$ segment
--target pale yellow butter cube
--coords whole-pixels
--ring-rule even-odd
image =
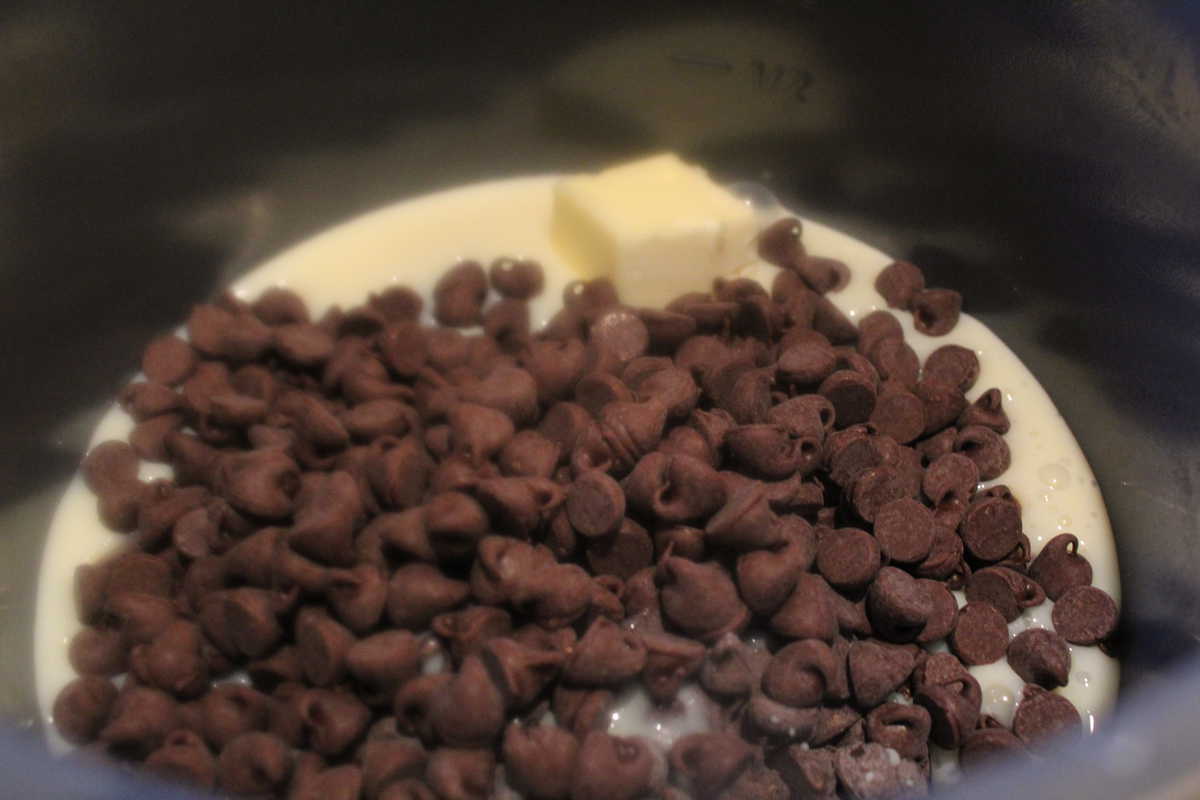
[[[710,290],[713,279],[725,275],[754,260],[754,239],[758,229],[755,214],[749,205],[714,182],[703,169],[684,163],[677,155],[666,153],[610,168],[596,174],[565,177],[555,186],[552,225],[553,246],[582,278],[608,277],[614,283],[624,303],[637,306],[661,306],[685,292]]]

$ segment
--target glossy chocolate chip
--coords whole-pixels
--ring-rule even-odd
[[[889,306],[909,310],[916,295],[925,289],[924,273],[916,266],[908,261],[895,261],[879,273],[875,281],[875,289],[885,300]]]

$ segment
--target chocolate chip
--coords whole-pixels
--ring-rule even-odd
[[[81,675],[92,675],[110,677],[126,671],[128,650],[120,631],[100,628],[85,627],[79,630],[71,639],[68,649],[68,657],[72,667]]]
[[[1011,459],[1009,448],[1000,435],[990,428],[979,425],[973,425],[961,430],[955,441],[955,450],[962,453],[976,463],[981,480],[991,480],[998,477],[1008,469]]]
[[[575,651],[564,666],[563,674],[566,679],[577,685],[588,686],[605,686],[620,683],[641,672],[646,660],[646,649],[639,635],[624,630],[609,620],[601,618],[593,622],[576,646]]]
[[[885,300],[889,306],[909,310],[916,295],[925,289],[925,279],[921,270],[912,263],[905,261],[895,261],[879,273],[874,284],[876,290]]]
[[[365,705],[352,694],[324,689],[309,689],[302,694],[298,701],[299,712],[305,728],[309,745],[318,754],[329,757],[336,756],[347,751],[362,735],[370,719],[370,712]]]
[[[1100,589],[1089,586],[1075,586],[1062,593],[1055,602],[1051,616],[1054,629],[1068,642],[1078,645],[1094,645],[1108,640],[1116,630],[1119,613],[1113,598]]]
[[[935,507],[943,504],[947,499],[952,498],[965,501],[969,499],[979,481],[979,472],[975,462],[961,453],[947,453],[934,460],[925,472],[922,483],[922,491]]]
[[[434,617],[463,603],[471,592],[467,583],[447,577],[438,569],[427,564],[410,563],[402,566],[394,572],[389,582],[386,610],[389,619],[394,625],[411,630],[421,630],[427,627]]]
[[[769,628],[780,635],[792,638],[814,638],[831,642],[838,633],[838,627],[833,598],[834,592],[822,576],[806,573],[797,574],[796,584],[790,596],[769,620]]]
[[[723,365],[711,367],[703,376],[702,385],[717,407],[729,413],[738,424],[749,424],[762,421],[771,405],[770,389],[772,378],[771,370],[756,367],[752,364],[733,358]]]
[[[555,689],[552,702],[552,710],[559,725],[573,733],[580,740],[591,731],[607,729],[609,719],[606,712],[615,697],[612,691],[601,689],[575,689],[560,683]]]
[[[774,753],[769,762],[770,766],[776,770],[795,796],[817,800],[832,800],[836,798],[837,780],[833,764],[833,752],[827,749],[811,749],[806,745],[791,745]]]
[[[1028,745],[1042,742],[1051,736],[1060,735],[1064,736],[1081,734],[1083,729],[1079,713],[1068,699],[1059,694],[1047,691],[1039,686],[1026,685],[1017,706],[1012,725],[1013,733]]]
[[[571,800],[633,800],[651,789],[655,760],[647,744],[640,739],[615,737],[595,730],[586,736],[580,745],[576,771],[572,783]]]
[[[441,324],[452,327],[464,327],[478,324],[481,320],[482,306],[487,293],[487,278],[482,267],[475,261],[463,261],[445,272],[435,285],[433,292],[434,316]]]
[[[485,644],[491,639],[508,635],[512,630],[512,621],[508,612],[502,609],[488,606],[471,606],[461,610],[438,615],[432,622],[432,630],[447,642],[452,657],[456,663],[460,662],[467,656],[480,652]]]
[[[405,778],[387,784],[377,796],[377,800],[439,800],[439,795],[422,780],[411,778]]]
[[[802,222],[794,217],[784,217],[762,229],[757,238],[757,252],[760,258],[778,267],[785,269],[794,269],[802,262],[806,255],[802,239]]]
[[[867,532],[856,528],[840,528],[822,532],[818,538],[816,553],[816,568],[832,587],[845,591],[851,591],[863,589],[875,576],[881,563],[880,544]]]
[[[810,639],[792,643],[779,650],[768,663],[762,677],[762,689],[771,698],[791,707],[805,708],[817,705],[825,698],[829,685],[833,682],[836,669],[835,657],[830,647],[820,640]]]
[[[732,734],[716,732],[693,733],[677,739],[672,746],[668,758],[671,770],[685,786],[693,787],[695,791],[716,795],[739,776],[754,760],[754,752],[744,739]]]
[[[196,624],[183,620],[175,620],[160,632],[150,643],[136,646],[131,653],[131,661],[134,672],[145,684],[159,688],[179,697],[195,696],[208,688],[210,675],[201,650],[205,645],[200,629]]]
[[[274,326],[307,322],[309,318],[309,311],[303,299],[294,291],[279,287],[273,287],[264,291],[250,306],[251,311],[264,323]]]
[[[920,579],[916,582],[928,592],[931,602],[931,613],[921,633],[915,641],[920,644],[927,644],[939,641],[947,637],[955,628],[958,618],[958,606],[954,596],[942,581]]]
[[[1051,689],[1067,684],[1071,663],[1071,654],[1066,642],[1057,633],[1039,628],[1033,628],[1017,634],[1008,645],[1007,654],[1008,663],[1025,682]]]
[[[233,684],[221,684],[216,686],[199,701],[201,725],[201,731],[209,744],[216,750],[220,750],[240,734],[266,728],[270,700],[263,694],[249,687]]]
[[[916,385],[914,392],[925,403],[925,435],[932,435],[953,424],[967,406],[967,402],[962,392],[953,386],[923,377]],[[931,452],[926,456],[931,459],[941,454],[941,448],[945,443],[944,439],[938,441],[939,448],[937,452]]]
[[[628,578],[652,563],[654,552],[653,542],[646,530],[631,519],[625,518],[616,533],[608,537],[588,540],[585,556],[588,564],[594,574],[604,576],[615,576],[623,580]]]
[[[1000,612],[1009,623],[1020,617],[1022,609],[1039,605],[1045,600],[1045,594],[1037,584],[1026,576],[1008,567],[996,566],[976,571],[970,577],[966,590],[967,600],[971,602],[988,602]]]
[[[357,759],[361,766],[364,797],[376,800],[392,785],[421,778],[424,774],[428,757],[424,748],[419,741],[397,735],[393,739],[391,735],[374,737],[373,729],[368,731],[367,739],[358,750]]]
[[[803,387],[815,387],[827,378],[837,366],[837,358],[832,348],[827,345],[815,342],[801,342],[781,351],[777,364],[778,376],[783,382]]]
[[[424,743],[432,743],[435,739],[431,717],[431,704],[436,694],[450,682],[452,676],[447,673],[421,674],[403,683],[397,691],[394,700],[393,707],[398,729],[404,733],[418,736]]]
[[[1043,587],[1047,597],[1055,601],[1072,588],[1090,585],[1092,578],[1092,567],[1086,558],[1078,554],[1079,540],[1074,534],[1064,533],[1056,536],[1046,543],[1029,568],[1029,575]]]
[[[1010,428],[1010,420],[1002,405],[1002,396],[999,389],[993,388],[983,393],[969,406],[961,414],[958,421],[958,425],[963,428],[978,426],[988,428],[1001,435],[1007,433]]]
[[[688,636],[707,642],[714,641],[724,633],[740,629],[748,621],[749,611],[739,597],[736,589],[726,570],[716,562],[698,563],[677,557],[670,557],[659,564],[658,581],[660,585],[660,595],[664,617]]]
[[[834,758],[835,770],[842,787],[848,796],[857,800],[903,796],[924,796],[926,792],[926,779],[915,762],[903,759],[897,761],[889,753],[889,748],[877,743],[866,743],[837,748]]]
[[[903,571],[891,566],[885,566],[880,569],[867,594],[867,611],[873,627],[881,637],[893,642],[906,642],[914,640],[920,634],[932,612],[932,602],[927,591],[914,579]]]
[[[579,741],[565,729],[552,726],[529,726],[513,722],[506,729],[501,750],[507,779],[514,789],[535,800],[559,800],[568,796],[577,761]]]
[[[100,732],[117,697],[117,689],[107,678],[96,676],[85,676],[74,679],[60,690],[53,704],[52,715],[57,729],[67,741],[79,745],[84,745],[94,740]]]
[[[925,404],[920,398],[906,390],[884,392],[878,396],[869,418],[870,422],[879,433],[890,437],[901,444],[911,442],[921,436],[926,427]]]
[[[856,513],[866,522],[873,522],[879,510],[897,500],[909,497],[912,493],[912,482],[899,468],[888,466],[879,466],[862,471],[854,482],[850,497],[851,503]]]
[[[965,672],[959,679],[942,684],[927,683],[919,687],[914,700],[929,712],[932,723],[930,737],[932,742],[946,749],[957,749],[964,739],[974,728],[979,717],[981,694],[978,682]]]
[[[969,602],[960,609],[957,623],[949,638],[949,643],[952,650],[965,664],[972,665],[989,664],[1002,658],[1008,645],[1008,633],[1007,624],[1002,614],[991,605],[984,602]]]
[[[1010,758],[1019,754],[1026,755],[1023,743],[1012,732],[1005,728],[980,728],[972,732],[964,738],[959,751],[959,761],[963,771],[969,774],[977,767],[990,764],[999,757]]]
[[[144,350],[141,363],[142,371],[149,380],[170,386],[175,386],[187,379],[195,368],[198,361],[197,355],[188,342],[175,335],[165,335],[153,339]]]
[[[1019,506],[1012,502],[999,497],[984,499],[972,504],[966,513],[960,527],[960,531],[966,550],[979,560],[995,562],[1003,558],[1020,544],[1022,528]]]
[[[873,709],[865,718],[867,741],[877,743],[896,751],[901,758],[920,762],[928,759],[928,739],[932,724],[929,713],[920,705],[893,703],[885,703]]]
[[[933,543],[936,526],[932,512],[914,499],[905,497],[888,502],[875,512],[874,533],[883,555],[887,560],[908,563],[920,563],[929,556]]]
[[[503,447],[498,456],[497,462],[503,474],[519,477],[535,477],[550,478],[560,457],[560,446],[537,431],[525,430],[518,433]]]
[[[857,704],[864,709],[873,708],[886,700],[889,695],[904,683],[912,672],[914,665],[913,655],[908,649],[869,640],[863,640],[850,643],[847,661],[850,684]]]
[[[812,326],[816,331],[824,335],[834,344],[845,344],[854,342],[857,338],[858,331],[854,324],[825,296],[817,296],[815,303]]]
[[[198,788],[209,790],[213,788],[216,777],[216,759],[200,737],[195,732],[180,729],[168,734],[162,746],[146,757],[145,766],[152,773],[167,779],[191,784]]]
[[[489,266],[489,276],[492,287],[504,297],[526,300],[539,295],[544,285],[544,277],[542,267],[538,262],[527,259],[497,258]]]
[[[98,733],[98,738],[113,752],[132,758],[142,758],[161,746],[167,735],[179,725],[178,706],[170,696],[160,690],[146,687],[134,686],[124,690],[113,700],[107,720]],[[72,705],[63,705],[79,716],[73,722],[80,726],[77,732],[91,732],[84,723],[82,711],[88,707],[94,709],[103,702],[107,692],[98,689],[98,684],[88,685],[89,707],[82,702],[82,690],[76,690],[80,695],[71,699]],[[91,681],[95,679],[85,678],[79,681]]]
[[[833,373],[821,383],[818,393],[827,399],[834,408],[838,426],[843,428],[859,423],[866,422],[870,417],[876,404],[876,393],[874,384],[869,378],[854,370],[843,369]]]
[[[914,294],[911,301],[914,325],[918,331],[930,336],[943,336],[951,331],[957,323],[961,312],[962,302],[961,294],[956,291],[947,289],[924,289]]]
[[[586,537],[602,537],[616,532],[624,518],[626,502],[625,494],[615,480],[599,470],[592,470],[579,476],[567,491],[565,508],[572,525],[577,532]]]
[[[429,717],[435,734],[439,740],[455,747],[484,747],[490,745],[500,733],[505,723],[505,697],[479,656],[468,656],[461,664],[458,672],[432,695],[429,706]]]
[[[183,399],[178,393],[164,384],[153,382],[136,382],[128,385],[119,393],[118,402],[129,415],[139,422],[176,410],[182,405]]]
[[[225,790],[234,793],[248,795],[260,795],[273,794],[283,790],[291,774],[292,760],[288,747],[281,739],[268,733],[250,732],[241,735],[227,744],[218,756],[217,769],[218,784]]]

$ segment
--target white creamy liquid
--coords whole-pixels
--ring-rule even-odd
[[[465,257],[487,262],[500,255],[535,258],[545,267],[546,289],[532,304],[533,325],[540,326],[560,307],[563,287],[574,277],[551,248],[549,237],[553,175],[480,183],[401,202],[349,221],[281,253],[234,283],[237,296],[251,300],[268,287],[285,286],[301,294],[317,317],[328,305],[356,306],[370,293],[394,284],[408,285],[427,296],[443,270]],[[942,344],[957,343],[977,352],[982,368],[969,400],[991,387],[1000,387],[1012,426],[1005,438],[1013,455],[1010,469],[1000,478],[1022,503],[1024,528],[1036,553],[1046,541],[1064,530],[1074,533],[1094,570],[1094,584],[1120,601],[1118,572],[1112,531],[1094,476],[1069,428],[1041,386],[1007,346],[978,321],[965,314],[950,335],[933,339],[914,330],[909,314],[897,312],[907,340],[922,359]],[[76,566],[95,560],[122,544],[126,536],[108,531],[98,519],[95,499],[77,475],[66,491],[52,521],[40,569],[35,638],[36,689],[51,746],[60,752],[68,747],[52,728],[51,707],[60,689],[75,677],[67,658],[67,644],[80,627],[74,610],[73,575]],[[830,298],[854,320],[886,305],[873,289],[875,275],[893,260],[879,251],[818,223],[804,220],[804,244],[810,253],[844,260],[853,273],[848,287]],[[1072,646],[1071,683],[1060,691],[1078,707],[1089,731],[1116,697],[1119,664],[1093,647]],[[641,734],[667,747],[676,735],[703,729],[703,720],[691,713],[663,725],[639,691],[623,693],[621,705],[614,709],[613,733]],[[1003,661],[971,669],[983,688],[985,712],[1009,722],[1023,683]],[[133,423],[115,404],[99,423],[89,446],[128,435]],[[1028,611],[1010,627],[1014,634],[1028,626],[1050,627],[1049,603]],[[777,268],[759,263],[742,273],[769,286]],[[167,467],[145,464],[143,478],[169,476]],[[764,224],[787,213],[777,208],[763,212]]]

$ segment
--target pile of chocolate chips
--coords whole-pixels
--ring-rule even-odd
[[[128,549],[77,572],[78,615],[86,626],[69,645],[79,677],[60,693],[53,711],[60,732],[75,744],[151,771],[229,794],[323,800],[525,798],[877,798],[926,793],[932,745],[958,751],[966,769],[995,753],[1024,754],[1051,733],[1081,729],[1078,712],[1058,693],[1071,667],[1067,643],[1096,644],[1112,635],[1117,615],[1069,533],[1054,538],[1031,564],[1018,501],[1001,485],[977,489],[1008,468],[1007,419],[997,389],[966,402],[979,367],[973,351],[947,344],[920,364],[894,316],[881,310],[853,325],[824,295],[846,281],[845,265],[805,254],[797,220],[785,220],[761,234],[760,253],[783,268],[769,293],[749,280],[729,280],[655,310],[624,307],[606,281],[572,284],[560,312],[543,331],[531,333],[527,301],[543,286],[538,265],[510,259],[454,266],[435,288],[432,327],[417,322],[423,303],[411,290],[390,288],[350,311],[332,310],[315,323],[295,294],[271,289],[250,305],[227,296],[193,310],[185,339],[165,335],[145,349],[142,381],[126,388],[120,401],[138,423],[128,441],[98,445],[82,465],[107,525],[131,535]],[[606,733],[617,691],[637,683],[669,714],[683,685],[698,683],[709,703],[710,731],[682,737],[665,753],[645,739]],[[928,333],[948,332],[960,311],[957,293],[925,289],[919,269],[899,261],[881,274],[877,289]],[[981,689],[966,667],[1006,659],[1028,684],[1010,729],[981,713]],[[1055,601],[1052,630],[1027,630],[1010,641],[1007,623],[1048,596]],[[174,480],[139,481],[138,459],[171,464]]]

